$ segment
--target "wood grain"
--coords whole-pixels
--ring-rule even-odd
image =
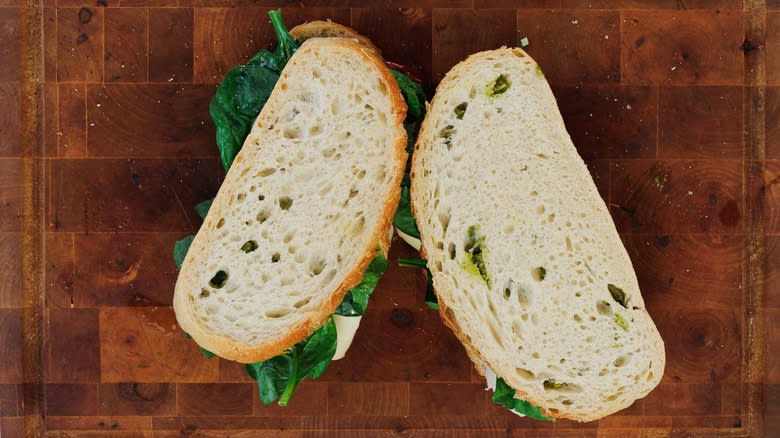
[[[741,47],[744,38],[742,16],[738,11],[722,11],[718,9],[705,11],[626,11],[621,14],[623,25],[621,31],[621,79],[628,84],[682,84],[713,85],[741,84],[743,79],[743,53]]]
[[[21,253],[21,242],[22,238],[20,233],[10,233],[0,232],[0,260],[7,261],[0,266],[0,308],[17,308],[21,306],[21,298],[18,292],[21,287],[22,269],[22,265],[21,261],[17,255]]]
[[[609,158],[654,158],[656,154],[658,123],[658,102],[657,89],[653,87],[629,87],[612,85],[590,86],[579,86],[557,87],[553,89],[568,132],[578,152],[585,160]]]
[[[11,82],[17,80],[17,74],[19,70],[19,45],[11,43],[19,41],[19,14],[17,8],[10,8],[2,7],[0,10],[0,41],[10,42],[4,45],[4,49],[0,53],[0,82]]]
[[[105,22],[104,26],[105,40],[103,82],[143,82],[147,81],[148,63],[148,11],[140,8],[110,8],[105,10]]]
[[[19,139],[20,130],[19,123],[19,111],[20,99],[18,87],[12,84],[0,84],[0,106],[3,110],[0,114],[0,138],[3,138],[0,142],[0,156],[15,157],[19,156],[20,152]]]
[[[159,416],[174,415],[177,409],[176,404],[176,390],[175,385],[164,383],[109,383],[99,385],[99,414],[110,416]]]
[[[48,310],[48,323],[46,327],[49,343],[46,378],[48,382],[95,382],[100,380],[100,362],[98,314],[97,309],[65,309],[57,307],[53,307]]]
[[[80,8],[58,8],[57,13],[57,80],[61,82],[100,82],[102,78],[103,66],[103,44],[104,40],[103,25],[103,9],[85,6]]]
[[[586,83],[617,83],[620,79],[620,38],[619,13],[615,11],[589,11],[555,10],[551,11],[521,10],[517,12],[517,42],[528,37],[529,44],[525,49],[538,63],[550,83],[556,85],[574,85]]]

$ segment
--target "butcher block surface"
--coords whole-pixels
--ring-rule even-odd
[[[640,0],[420,0],[416,1],[80,0],[0,0],[0,437],[70,437],[531,437],[780,436],[780,1]],[[662,382],[649,396],[621,412],[592,423],[540,422],[517,417],[494,405],[458,341],[423,302],[426,280],[420,271],[397,267],[397,259],[414,253],[397,238],[390,254],[390,268],[374,294],[350,352],[319,379],[302,383],[289,407],[264,406],[242,366],[216,358],[208,360],[177,326],[171,304],[177,272],[172,259],[172,244],[201,225],[193,205],[214,195],[223,177],[207,105],[227,70],[276,43],[266,12],[280,6],[288,27],[310,20],[327,18],[353,27],[376,42],[387,59],[410,67],[422,78],[429,96],[448,69],[472,52],[528,42],[527,51],[539,62],[553,89],[572,139],[589,167],[634,263],[646,304],[666,344],[667,364]]]

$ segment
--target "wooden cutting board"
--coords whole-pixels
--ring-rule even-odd
[[[0,436],[51,436],[472,437],[780,436],[780,58],[780,1],[727,0],[528,0],[330,1],[306,2],[223,0],[0,0],[0,417]],[[527,51],[539,62],[551,83],[571,136],[590,168],[634,262],[648,308],[666,342],[667,366],[663,382],[653,393],[624,411],[593,423],[542,423],[516,417],[493,405],[459,343],[423,301],[425,281],[419,272],[396,267],[396,258],[413,254],[399,239],[394,242],[388,273],[377,289],[348,357],[332,364],[321,379],[303,383],[288,409],[262,405],[241,366],[218,359],[207,360],[193,343],[185,340],[170,307],[176,273],[170,253],[174,241],[197,230],[200,222],[192,206],[214,194],[223,177],[207,107],[216,85],[228,69],[274,43],[267,9],[287,5],[282,11],[288,27],[312,19],[330,19],[357,28],[382,48],[386,59],[414,67],[430,92],[451,66],[472,52],[528,41]]]

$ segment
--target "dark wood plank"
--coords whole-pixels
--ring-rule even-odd
[[[143,82],[147,81],[148,61],[148,11],[141,8],[108,8],[105,12],[104,82]]]
[[[180,415],[187,416],[200,416],[213,415],[218,416],[251,415],[252,411],[252,399],[257,396],[255,384],[222,384],[210,383],[208,384],[177,384],[178,402],[178,410]]]
[[[49,341],[46,380],[54,383],[95,382],[100,380],[100,362],[98,314],[97,309],[75,309],[51,307],[48,311],[47,337]]]
[[[181,237],[180,233],[101,233],[93,234],[75,234],[75,254],[76,260],[74,282],[73,305],[81,307],[132,306],[167,306],[172,303],[174,286],[177,274],[172,257],[172,249],[175,241]]]
[[[660,84],[737,85],[743,82],[743,53],[741,47],[744,39],[742,13],[738,11],[626,11],[621,13],[622,24],[621,35],[621,80],[630,84]]]
[[[21,307],[22,303],[22,298],[20,293],[22,278],[22,260],[20,255],[22,246],[22,233],[12,233],[0,232],[0,261],[3,261],[0,265],[0,308],[12,308]]]
[[[766,35],[766,75],[767,83],[776,85],[780,85],[780,32],[775,31],[780,28],[780,11],[771,11],[766,14],[766,28],[768,31]]]
[[[291,416],[297,417],[321,415],[328,410],[328,406],[333,402],[329,401],[328,383],[308,380],[303,382],[296,388],[293,396],[288,405],[283,408],[279,407],[277,403],[272,403],[268,405],[263,404],[259,398],[256,383],[252,379],[252,386],[254,387],[253,398],[253,416],[260,417]]]
[[[767,87],[766,91],[765,112],[766,110],[765,127],[765,140],[766,138],[765,153],[767,159],[780,159],[780,87]],[[777,24],[780,26],[780,19]]]
[[[88,416],[97,414],[97,396],[98,398],[97,384],[93,383],[71,384],[59,384],[51,383],[46,385],[45,389],[46,395],[46,416]]]
[[[193,74],[193,37],[194,15],[193,8],[178,8],[174,9],[162,8],[149,9],[149,80],[153,82],[188,82],[192,80]]]
[[[8,83],[10,84],[0,84],[0,106],[3,110],[0,114],[0,137],[3,141],[0,141],[0,156],[5,157],[17,157],[21,155],[21,150],[19,142],[20,128],[19,124],[20,108],[20,100],[19,89],[17,85]]]
[[[218,371],[218,361],[206,359],[195,343],[184,338],[184,334],[177,325],[171,308],[145,308],[141,310],[122,308],[107,308],[100,311],[101,382],[108,383],[134,382],[145,383],[168,382],[216,382]]]
[[[22,351],[23,346],[22,327],[22,313],[21,309],[0,309],[0,339],[0,384],[18,384],[23,382]]]
[[[49,163],[51,189],[48,193],[47,227],[53,231],[164,231],[187,230],[193,232],[199,219],[193,209],[196,204],[215,195],[224,171],[216,159],[200,160],[180,159],[98,159],[74,160],[56,160]]]
[[[417,383],[410,386],[409,401],[409,409],[414,415],[427,416],[450,415],[483,415],[487,410],[487,402],[484,384],[462,383],[453,384],[443,383]]]
[[[86,85],[78,83],[61,83],[58,88],[58,128],[56,133],[57,147],[54,156],[58,157],[77,158],[85,157],[87,153],[87,118]]]
[[[212,157],[217,155],[214,130],[208,111],[208,106],[214,91],[213,86],[203,86],[164,84],[144,85],[124,84],[89,87],[87,97],[88,143],[89,155],[99,157]],[[137,129],[143,125],[147,129]]]
[[[456,9],[434,9],[432,13],[432,48],[432,62],[433,82],[438,83],[452,66],[463,60],[469,55],[478,51],[498,48],[503,45],[510,46],[516,46],[516,28],[517,22],[514,10],[508,9],[490,9],[478,10]],[[474,33],[473,29],[481,29]]]
[[[770,235],[780,235],[780,160],[766,160],[763,190],[764,201],[766,206],[766,219],[765,232]]]
[[[110,384],[100,384],[99,389],[99,407],[98,411],[100,415],[115,416],[167,416],[176,414],[176,394],[175,385],[164,383],[114,383]]]
[[[103,9],[85,6],[80,8],[61,8],[57,10],[57,80],[61,82],[100,82],[102,78],[103,64]]]
[[[653,87],[629,87],[612,85],[602,86],[581,86],[555,87],[553,90],[567,129],[578,152],[585,160],[605,158],[654,158],[656,154],[658,115],[658,102],[657,89]]]
[[[743,89],[739,87],[661,87],[659,101],[660,108],[658,156],[662,158],[724,158],[741,159],[743,155],[743,120],[741,109],[743,98]]]
[[[10,82],[18,80],[17,76],[20,64],[19,61],[20,54],[19,49],[19,44],[10,43],[19,41],[19,13],[17,8],[13,7],[0,7],[0,41],[7,42],[0,53],[0,82]]]
[[[374,416],[378,415],[399,416],[410,414],[410,385],[406,383],[389,382],[371,383],[366,382],[346,383],[333,383],[328,384],[327,415],[355,415]]]
[[[624,160],[613,163],[610,176],[611,198],[610,208],[617,226],[621,232],[639,232],[660,234],[710,232],[741,232],[744,203],[742,197],[742,167],[738,160],[682,160],[666,161],[644,160]]]
[[[619,15],[617,11],[519,10],[517,14],[517,35],[518,41],[528,37],[529,44],[525,49],[538,63],[550,83],[556,85],[562,84],[575,85],[585,83],[615,83],[620,81],[620,36]]]

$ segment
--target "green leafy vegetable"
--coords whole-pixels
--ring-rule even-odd
[[[213,202],[213,198],[201,202],[194,207],[195,210],[201,219],[205,219],[206,216]]]
[[[344,299],[337,309],[335,314],[343,316],[359,316],[364,314],[368,305],[368,301],[376,286],[386,270],[388,263],[380,248],[377,248],[377,254],[370,264],[360,284],[348,291]]]
[[[174,249],[173,258],[177,269],[180,269],[191,244],[194,239],[194,236],[190,235],[182,239],[175,242]]]
[[[422,87],[407,76],[397,70],[389,69],[390,72],[396,81],[404,97],[408,108],[406,122],[422,119],[425,113],[425,105],[426,97]]]
[[[489,97],[494,97],[503,93],[508,90],[511,85],[511,83],[505,75],[501,74],[493,81],[487,86],[486,93]]]
[[[627,302],[628,302],[627,296],[624,291],[620,288],[612,284],[608,284],[608,289],[610,293],[614,300],[620,304],[625,308],[628,308]]]
[[[425,299],[425,304],[432,309],[438,311],[440,310],[439,304],[433,286],[432,275],[430,271],[427,267],[427,261],[424,259],[399,258],[398,261],[399,266],[404,267],[413,267],[426,269],[427,285]]]
[[[283,407],[287,405],[294,390],[299,383],[307,378],[317,378],[322,375],[335,354],[337,338],[335,323],[331,315],[325,324],[303,341],[293,346],[283,354],[264,361],[245,365],[250,376],[256,380],[260,399],[265,404],[269,404],[278,398],[278,404]]]
[[[299,46],[289,34],[281,20],[280,10],[271,10],[269,14],[279,43],[275,54],[263,49],[245,64],[233,68],[226,74],[209,106],[209,111],[216,127],[216,140],[224,168],[227,172],[241,148],[256,118],[267,101],[275,85],[284,66]]]
[[[555,421],[555,418],[550,418],[546,417],[542,414],[541,409],[524,400],[520,400],[515,398],[516,391],[509,386],[502,378],[497,377],[496,386],[492,399],[494,403],[504,406],[516,412],[537,420],[546,421]]]
[[[407,132],[407,152],[409,156],[401,186],[401,195],[398,207],[392,224],[402,232],[419,240],[420,234],[411,210],[410,189],[410,168],[411,158],[422,118],[425,114],[425,93],[420,85],[399,71],[390,68],[391,73],[396,80],[406,101],[408,109],[404,127]]]
[[[211,359],[217,355],[204,348],[199,345],[198,346],[199,348],[204,355],[207,359]],[[185,332],[184,334],[186,339],[191,340],[192,340],[192,338],[189,334]]]

